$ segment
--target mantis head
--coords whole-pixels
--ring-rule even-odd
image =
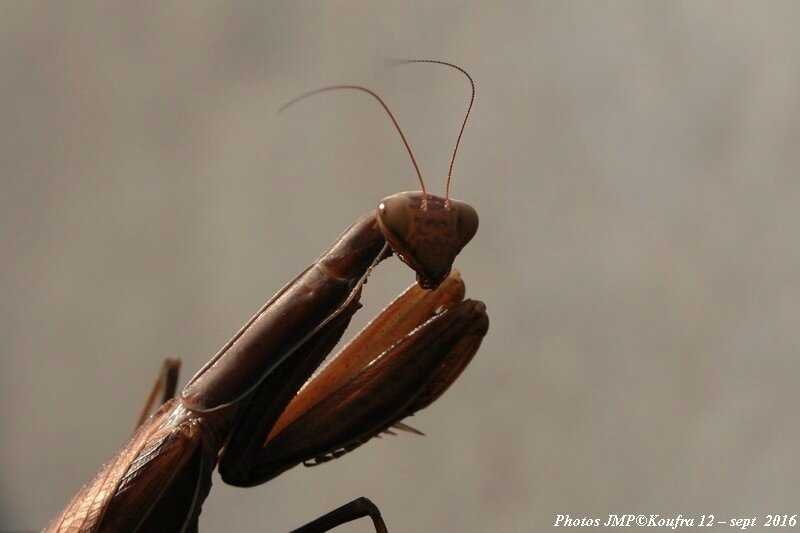
[[[380,228],[391,247],[398,257],[417,273],[417,283],[424,289],[435,289],[449,274],[456,256],[475,234],[478,227],[478,216],[476,210],[467,203],[421,192],[402,192],[383,199],[377,208],[376,215]]]

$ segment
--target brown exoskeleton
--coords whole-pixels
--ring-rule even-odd
[[[444,198],[427,192],[409,146],[389,109],[376,94],[360,86],[333,86],[309,93],[299,98],[334,89],[356,89],[374,96],[388,112],[410,153],[423,190],[396,194],[382,200],[375,211],[359,219],[335,241],[329,250],[270,299],[190,381],[177,397],[170,399],[140,425],[132,437],[47,527],[47,531],[196,531],[202,504],[211,489],[211,473],[217,466],[225,483],[241,486],[259,485],[301,462],[315,464],[338,457],[392,427],[415,431],[400,420],[433,402],[451,385],[475,354],[489,326],[483,303],[464,299],[465,288],[457,271],[451,271],[454,258],[477,232],[478,216],[470,205],[449,198],[450,175],[458,146],[454,150]],[[309,381],[310,377],[339,340],[359,304],[362,287],[374,267],[394,253],[416,272],[417,282],[393,302]],[[376,507],[362,497],[301,528],[305,531],[323,531],[362,516],[371,515],[377,531],[386,531]],[[441,63],[467,73],[452,64],[417,59],[409,62]]]

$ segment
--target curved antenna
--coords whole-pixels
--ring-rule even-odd
[[[465,127],[475,99],[475,84],[469,73],[459,66],[446,62],[437,60],[421,59],[409,59],[405,60],[387,60],[385,63],[386,68],[392,68],[396,66],[412,63],[429,63],[447,66],[455,69],[463,73],[468,79],[471,85],[471,96],[468,108],[461,126],[453,152],[447,178],[445,192],[445,197],[446,203],[449,199],[449,192],[452,176],[452,172],[457,152]]]
[[[423,205],[425,205],[427,198],[427,191],[420,171],[410,146],[397,121],[394,116],[385,103],[376,93],[364,87],[355,85],[335,85],[320,88],[297,97],[285,104],[279,109],[278,114],[289,107],[307,98],[325,92],[346,89],[362,91],[374,97],[382,106],[389,116],[402,139],[409,154],[418,177],[423,195]]]

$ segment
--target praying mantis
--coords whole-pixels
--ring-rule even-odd
[[[401,420],[432,403],[456,380],[478,350],[489,325],[484,303],[465,298],[465,285],[452,262],[478,230],[478,214],[469,204],[450,198],[449,189],[457,151],[475,96],[474,82],[466,71],[450,63],[433,60],[405,60],[397,63],[432,63],[454,68],[466,75],[473,89],[470,103],[456,141],[443,197],[428,193],[411,148],[390,109],[376,93],[357,85],[328,86],[298,97],[283,108],[322,92],[347,89],[364,92],[375,98],[389,115],[411,158],[422,190],[395,194],[382,200],[375,211],[356,220],[317,260],[277,292],[189,382],[175,397],[178,361],[168,361],[148,403],[153,403],[158,386],[164,391],[164,403],[148,418],[142,420],[126,444],[45,528],[47,532],[162,531],[197,531],[203,502],[210,492],[212,471],[217,467],[225,483],[244,487],[262,484],[300,463],[315,465],[335,459],[382,433],[394,429],[417,432]],[[318,369],[338,342],[357,309],[364,284],[377,264],[395,254],[416,273],[416,282],[387,307],[325,365]],[[359,498],[302,527],[296,531],[324,531],[368,515],[379,533],[388,530],[376,506],[365,498]]]

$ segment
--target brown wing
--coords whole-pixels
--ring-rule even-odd
[[[91,532],[147,530],[183,531],[199,514],[200,507],[210,488],[210,474],[216,463],[216,451],[205,442],[204,422],[183,408],[177,399],[164,405],[153,417],[138,430],[112,460],[105,464],[101,472],[85,485],[52,523],[45,530],[49,532]]]
[[[112,459],[105,463],[102,469],[94,478],[84,485],[57,517],[45,528],[45,532],[91,532],[98,531],[107,506],[129,469],[131,464],[158,429],[160,425],[156,419],[163,417],[163,409],[147,423],[142,425]]]

